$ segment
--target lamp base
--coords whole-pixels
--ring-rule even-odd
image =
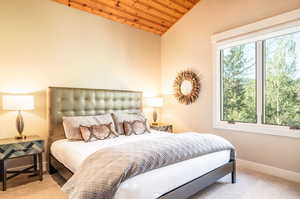
[[[22,140],[20,139],[24,139],[28,138],[24,135],[18,135],[20,136],[15,136],[15,139]]]
[[[151,124],[155,124],[156,123],[157,125],[157,112],[155,108],[153,111],[153,123]]]
[[[22,134],[24,127],[24,123],[23,118],[21,112],[22,111],[18,111],[18,115],[16,119],[16,127],[19,134],[19,135],[14,138],[17,139],[26,139],[26,136],[22,135]]]

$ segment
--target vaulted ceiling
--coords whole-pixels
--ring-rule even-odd
[[[107,18],[120,23],[127,24],[134,27],[160,35],[164,33],[186,13],[197,3],[201,0],[53,0],[66,5],[67,6],[91,13],[100,16]]]

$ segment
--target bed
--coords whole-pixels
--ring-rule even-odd
[[[122,136],[108,140],[101,140],[89,143],[81,141],[71,142],[65,139],[62,123],[62,117],[67,116],[72,116],[97,115],[112,112],[124,111],[132,113],[138,113],[142,111],[142,92],[95,89],[65,88],[57,87],[50,87],[48,92],[49,100],[49,140],[48,144],[49,169],[50,174],[57,172],[67,180],[78,170],[82,162],[90,155],[99,149],[115,145],[134,142],[139,140],[158,139],[172,135],[168,133],[151,130],[151,134],[139,136]],[[133,199],[184,199],[189,197],[228,174],[232,174],[232,184],[236,181],[235,161],[234,154],[229,150],[224,150],[195,158],[160,168],[138,175],[127,180],[122,183],[115,194],[114,199],[130,198]]]

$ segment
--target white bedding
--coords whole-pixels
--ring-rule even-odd
[[[156,169],[140,175],[131,178],[122,183],[119,188],[114,197],[114,199],[154,199],[171,190],[194,179],[227,163],[230,159],[230,150],[217,152],[171,165],[162,168]],[[121,144],[134,142],[139,140],[156,139],[167,136],[172,136],[172,134],[152,130],[153,133],[133,136],[121,136],[117,138],[105,140],[102,140],[86,143],[82,141],[69,141],[66,139],[56,141],[51,146],[51,154],[73,172],[76,172],[84,160],[90,155],[100,149],[103,148]]]

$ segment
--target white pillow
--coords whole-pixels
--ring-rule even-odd
[[[75,141],[76,140],[83,140],[80,130],[80,126],[89,126],[96,125],[107,124],[112,123],[114,130],[115,128],[114,123],[111,114],[103,114],[105,115],[89,116],[77,116],[67,117],[63,117],[63,124],[65,135],[67,139]]]
[[[116,113],[112,113],[116,128],[118,134],[121,135],[125,135],[124,128],[124,121],[131,122],[135,121],[136,120],[141,121],[145,121],[147,120],[144,114],[142,113],[130,113],[118,112]],[[147,122],[147,129],[151,129],[150,128]]]

